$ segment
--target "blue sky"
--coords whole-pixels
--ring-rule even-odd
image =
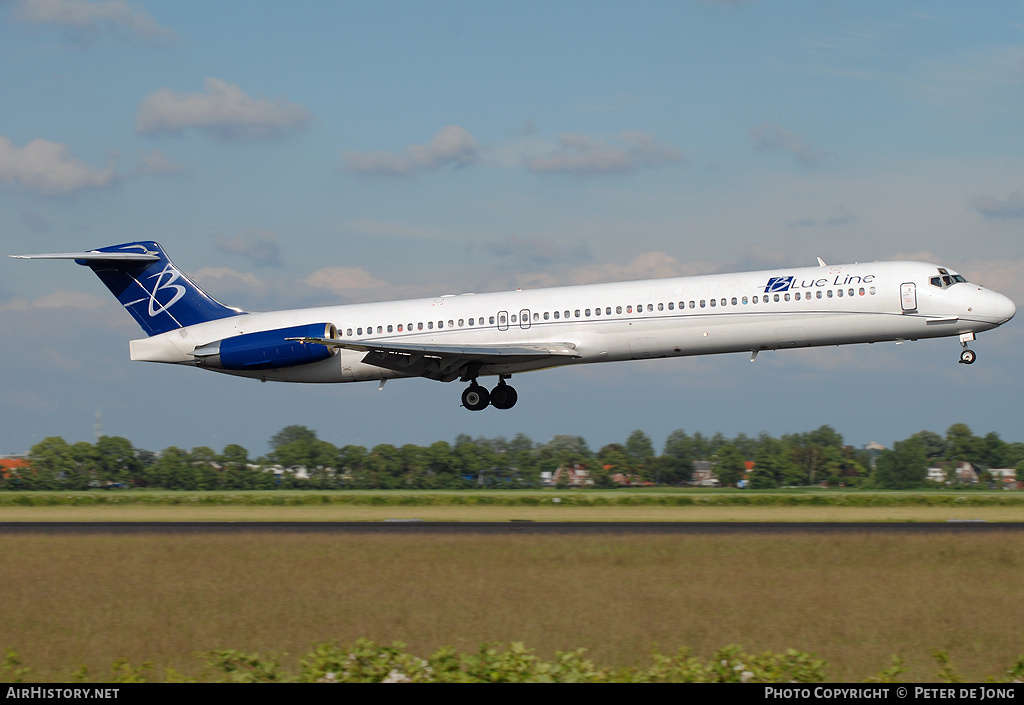
[[[784,266],[910,257],[944,263],[1022,303],[1024,290],[1024,3],[893,2],[307,2],[128,2],[120,0],[0,0],[0,232],[4,253],[71,251],[140,239],[161,241],[176,263],[222,302],[253,310]],[[88,270],[68,263],[4,260],[0,264],[0,453],[22,452],[47,435],[91,441],[96,410],[103,410],[103,431],[151,449],[241,443],[257,456],[281,426],[304,423],[335,444],[426,443],[463,434],[548,439],[557,432],[583,435],[595,449],[642,427],[659,446],[674,428],[730,435],[806,431],[828,422],[853,443],[897,441],[923,428],[942,432],[956,421],[1022,441],[1020,352],[1024,337],[1018,322],[978,338],[978,364],[958,365],[956,340],[771,353],[750,364],[743,355],[601,366],[517,376],[520,403],[513,411],[472,414],[459,407],[459,386],[419,380],[377,385],[285,386],[129,361],[127,341],[142,333]]]

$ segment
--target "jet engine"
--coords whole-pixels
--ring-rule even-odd
[[[329,323],[317,323],[238,335],[197,347],[191,354],[200,366],[218,369],[243,371],[281,368],[303,365],[324,360],[337,353],[337,349],[323,345],[301,342],[293,338],[337,338],[336,325]]]

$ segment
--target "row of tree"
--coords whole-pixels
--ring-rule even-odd
[[[1024,472],[1024,442],[1004,442],[995,432],[979,438],[964,424],[954,424],[944,436],[925,430],[879,453],[853,449],[828,425],[808,433],[791,434],[776,438],[763,433],[755,438],[741,434],[729,440],[719,433],[711,437],[678,429],[669,435],[660,455],[644,431],[634,430],[623,443],[610,443],[594,453],[580,436],[558,435],[546,443],[537,443],[520,433],[512,439],[457,437],[453,445],[441,440],[428,446],[380,444],[370,449],[354,445],[339,447],[318,438],[316,432],[304,426],[286,426],[270,440],[271,452],[252,460],[245,448],[231,443],[220,454],[205,446],[185,450],[172,446],[158,453],[138,449],[122,437],[102,437],[95,443],[68,444],[60,437],[49,437],[32,447],[26,467],[12,469],[0,482],[0,489],[54,489],[81,490],[93,487],[143,487],[186,490],[306,488],[313,489],[437,489],[538,487],[544,472],[553,473],[561,466],[583,466],[596,487],[616,487],[624,480],[633,484],[682,486],[692,480],[695,460],[710,460],[721,485],[738,485],[742,479],[752,488],[817,485],[904,489],[923,486],[929,465],[967,461],[981,468],[1014,467]]]

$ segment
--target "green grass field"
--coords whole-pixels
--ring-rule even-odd
[[[542,521],[894,521],[938,522],[979,518],[991,522],[1024,522],[1024,492],[891,492],[887,493],[802,491],[780,492],[660,490],[606,491],[436,492],[432,491],[248,492],[64,492],[0,493],[0,521],[380,521],[391,518],[418,518],[430,521],[507,521],[515,519]]]
[[[984,541],[956,536],[815,535],[771,536],[414,536],[281,535],[5,536],[0,562],[5,588],[0,605],[0,648],[13,648],[31,670],[28,680],[65,680],[83,664],[97,681],[108,679],[112,662],[123,658],[136,665],[147,661],[197,676],[201,662],[195,653],[224,647],[248,652],[302,654],[317,642],[366,638],[385,643],[401,639],[412,653],[428,655],[444,644],[474,652],[481,643],[522,641],[549,658],[554,651],[586,647],[595,663],[621,666],[648,662],[652,648],[666,654],[686,645],[705,658],[727,644],[740,644],[748,651],[799,649],[827,660],[829,680],[861,680],[888,667],[894,653],[907,662],[906,680],[935,680],[934,650],[947,650],[956,669],[971,681],[998,674],[1024,652],[1024,610],[1019,609],[1024,580],[1024,544],[1015,533],[986,535]]]

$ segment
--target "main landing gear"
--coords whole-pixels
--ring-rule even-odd
[[[960,339],[963,349],[960,355],[959,363],[969,365],[974,363],[976,359],[976,353],[968,348],[968,342],[975,340],[975,335],[972,333],[961,334]]]
[[[516,404],[518,397],[516,390],[510,385],[506,384],[503,379],[489,392],[474,379],[470,385],[462,392],[462,403],[464,407],[472,411],[481,411],[489,405],[499,409],[510,409]]]

